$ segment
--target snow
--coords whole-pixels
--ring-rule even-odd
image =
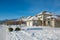
[[[22,21],[26,21],[28,19],[24,18],[23,17]]]
[[[27,33],[23,31],[14,32],[16,31],[9,33],[8,32],[9,38],[9,39],[14,40],[35,40],[35,38],[32,38],[31,35],[30,35]],[[13,36],[12,37],[12,35],[13,35]]]
[[[38,16],[38,18],[41,18],[43,16]]]
[[[47,11],[43,14],[47,14],[52,15],[53,13]],[[42,13],[40,13],[36,15],[40,15],[45,11],[40,12]]]
[[[50,12],[46,12],[46,14],[52,14]]]
[[[38,20],[38,17],[34,16],[29,19],[27,20]]]
[[[21,27],[25,30],[18,31],[14,31],[10,32],[7,30],[10,26],[5,26],[7,25],[3,26],[5,25],[1,26],[0,24],[0,40],[60,40],[60,28],[56,28],[44,27]],[[11,27],[15,29],[17,26],[15,25],[16,26],[12,25]],[[27,30],[28,29],[30,30]],[[39,29],[41,30],[38,30]]]
[[[49,16],[46,18],[56,18],[57,19],[59,17],[55,16]]]
[[[27,19],[28,19],[33,16],[28,16]]]
[[[25,21],[26,21],[33,16],[28,16],[27,18],[23,18],[20,20]]]
[[[3,26],[0,25],[0,40],[6,40],[6,34],[7,36],[6,28],[3,24]]]

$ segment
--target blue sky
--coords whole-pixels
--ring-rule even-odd
[[[60,15],[60,0],[0,0],[0,20],[9,19],[20,18],[22,16],[30,16],[31,15],[32,16],[37,14],[41,12],[42,11],[46,11],[44,10],[55,13],[56,14]]]

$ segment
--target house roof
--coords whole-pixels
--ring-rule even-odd
[[[29,20],[38,20],[38,17],[34,16],[28,19]]]
[[[46,18],[53,18],[57,20],[60,20],[60,17],[56,16],[49,16]]]
[[[37,16],[39,18],[43,16]]]
[[[26,21],[30,19],[32,16],[28,16],[27,18],[23,18],[20,20],[25,21]]]
[[[32,17],[33,16],[29,16],[25,19],[28,19]]]
[[[38,14],[37,15],[45,14],[52,15],[53,13],[46,11],[44,11]]]
[[[57,19],[59,17],[55,16],[49,16],[46,18],[56,18]]]

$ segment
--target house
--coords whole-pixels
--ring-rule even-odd
[[[44,11],[34,16],[29,17],[26,22],[27,26],[47,26],[56,27],[60,27],[60,17],[59,17],[55,15],[53,15],[53,13],[46,11]]]

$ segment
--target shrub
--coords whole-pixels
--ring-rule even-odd
[[[13,28],[9,28],[9,32],[12,32],[13,30]]]
[[[18,26],[15,30],[16,31],[20,31],[21,30]]]

